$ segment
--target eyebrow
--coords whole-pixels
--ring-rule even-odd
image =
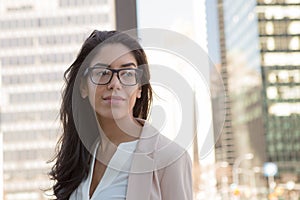
[[[131,62],[130,63],[126,63],[121,65],[121,67],[127,67],[132,66],[137,67],[135,63]],[[111,68],[111,66],[107,64],[101,63],[97,63],[93,66],[101,65],[100,66]]]
[[[137,67],[136,64],[135,64],[131,62],[130,63],[126,63],[121,65],[121,67],[125,67],[132,66],[132,65],[136,67]]]

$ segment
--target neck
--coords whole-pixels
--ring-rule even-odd
[[[121,119],[115,120],[116,119],[105,118],[98,116],[97,117],[100,125],[106,137],[112,142],[116,145],[117,145],[123,142],[127,142],[135,140],[139,138],[142,128],[142,126],[132,117],[126,117]]]

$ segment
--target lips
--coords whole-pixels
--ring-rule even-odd
[[[119,96],[107,96],[102,98],[104,99],[102,100],[117,100],[121,101],[125,100],[123,97]]]
[[[123,104],[123,103],[125,100],[126,99],[120,96],[104,96],[103,99],[104,103],[111,106],[112,105],[119,105]]]

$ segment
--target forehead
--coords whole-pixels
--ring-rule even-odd
[[[131,50],[125,46],[121,44],[106,44],[106,45],[100,48],[91,61],[91,65],[93,66],[95,64],[100,63],[98,62],[110,65],[120,65],[126,63],[132,62],[136,64],[136,60],[131,52]]]

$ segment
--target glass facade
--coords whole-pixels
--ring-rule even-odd
[[[256,0],[246,1],[219,0],[213,9],[218,9],[218,20],[220,36],[220,52],[221,64],[220,71],[222,75],[227,95],[226,118],[223,130],[221,137],[216,145],[216,162],[226,161],[232,166],[238,157],[248,153],[253,153],[255,156],[251,165],[262,165],[265,160],[263,116],[262,93],[263,95],[261,76],[259,42],[258,25],[256,10]]]
[[[264,161],[277,163],[279,169],[278,178],[282,181],[299,179],[299,146],[300,93],[300,0],[257,0],[245,1],[219,0],[215,7],[219,11],[218,22],[220,34],[221,70],[225,86],[228,95],[227,112],[228,117],[224,124],[223,135],[217,145],[216,157],[217,161],[226,161],[232,164],[239,154],[245,154],[248,150],[254,154],[253,165],[261,166]],[[229,156],[224,157],[225,152],[230,152],[226,146],[228,139],[233,141],[233,161]]]
[[[115,29],[115,22],[114,1],[98,0],[79,1],[63,0],[32,1],[26,0],[12,1],[8,0],[0,0],[1,9],[0,14],[0,25],[1,29],[0,36],[0,85],[1,89],[0,110],[1,123],[0,132],[3,137],[3,153],[3,172],[4,200],[38,200],[51,198],[42,191],[50,188],[50,182],[47,175],[52,164],[47,163],[54,155],[55,143],[60,135],[59,114],[59,104],[61,100],[61,90],[63,86],[63,73],[73,61],[85,38],[95,29],[107,30]]]
[[[299,167],[300,163],[299,143],[300,139],[299,133],[300,127],[300,63],[299,59],[300,55],[300,0],[273,0],[267,1],[259,0],[257,8],[258,14],[261,56],[263,85],[266,97],[264,103],[265,107],[266,135],[268,160],[277,164],[279,168],[279,176],[283,179],[291,174],[300,175]]]
[[[222,77],[225,91],[227,95],[228,93],[228,81],[226,63],[225,37],[224,28],[224,15],[222,6],[217,6],[222,4],[222,0],[212,0],[210,1],[206,1],[207,21],[208,53],[213,63]],[[225,120],[224,125],[220,131],[216,129],[218,123],[223,120],[222,117],[217,114],[219,105],[224,101],[224,97],[220,96],[218,90],[220,90],[215,82],[216,77],[212,76],[217,74],[212,74],[210,77],[211,82],[210,83],[211,87],[213,87],[212,91],[216,91],[211,94],[212,96],[213,121],[214,129],[214,136],[216,141],[215,148],[215,158],[216,162],[227,162],[232,165],[234,161],[235,155],[235,150],[234,139],[232,131],[231,120],[231,109],[229,97],[225,100]]]

